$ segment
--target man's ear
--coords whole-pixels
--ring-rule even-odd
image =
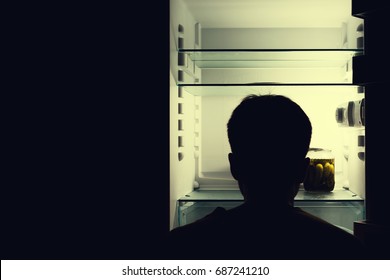
[[[304,180],[306,176],[307,170],[309,166],[310,162],[310,158],[306,157],[302,162],[298,175],[299,175],[298,182],[296,183],[302,183]]]
[[[236,156],[232,153],[229,153],[228,156],[229,161],[230,165],[230,169],[231,173],[234,178],[234,179],[238,181],[240,176],[239,175],[239,170],[238,165],[239,167]]]

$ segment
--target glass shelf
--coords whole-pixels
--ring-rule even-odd
[[[316,85],[320,86],[327,85],[351,85],[352,81],[353,57],[363,55],[364,53],[363,49],[260,49],[256,50],[250,49],[202,49],[198,50],[192,49],[183,49],[178,52],[184,55],[182,70],[189,71],[187,76],[181,79],[176,84],[189,86],[216,85],[242,85],[246,86],[259,85],[271,85],[273,86],[284,85],[292,86],[297,85]],[[198,71],[198,78],[201,77],[199,81],[192,75],[192,71]],[[200,73],[198,69],[202,69]]]
[[[243,196],[239,190],[196,190],[180,198],[178,202],[223,202],[221,201],[230,202],[235,202],[243,201]],[[308,192],[304,190],[299,190],[297,196],[295,197],[295,201],[363,201],[363,199],[352,192],[348,190],[340,189],[329,192]]]
[[[300,190],[296,196],[294,206],[300,208],[305,211],[345,230],[350,233],[353,233],[354,222],[365,219],[364,200],[348,190],[335,190],[330,193],[317,193]],[[228,210],[243,204],[243,198],[239,190],[223,191],[201,191],[197,190],[179,199],[177,211],[177,225],[180,226],[191,223],[208,215],[217,207],[222,207]]]
[[[360,197],[348,190],[340,189],[329,193],[321,192],[307,192],[304,190],[300,190],[295,198],[294,206],[300,208],[305,211],[345,230],[351,234],[353,230],[354,221],[364,220],[365,216],[364,200]],[[228,210],[243,204],[243,198],[239,190],[226,190],[222,191],[202,190],[196,190],[179,199],[177,207],[178,212],[177,221],[177,225],[180,226],[191,223],[208,215],[217,207],[222,207]]]
[[[184,84],[178,85],[190,94],[196,96],[245,96],[251,94],[267,94],[277,92],[281,94],[285,92],[287,93],[291,91],[291,85],[302,94],[336,94],[349,94],[351,91],[358,92],[361,86],[347,83],[329,84],[320,83],[314,84],[288,83],[290,84],[274,83],[255,83],[251,84]]]
[[[180,49],[179,53],[187,54],[197,67],[202,68],[334,68],[344,66],[353,56],[363,55],[363,49],[242,49],[238,50],[226,49]]]

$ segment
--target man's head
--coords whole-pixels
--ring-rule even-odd
[[[266,193],[274,195],[280,195],[289,191],[278,187],[285,186],[297,186],[304,178],[308,162],[306,155],[310,144],[312,128],[309,118],[297,104],[288,98],[280,95],[250,95],[243,99],[241,103],[235,108],[227,125],[228,129],[228,137],[232,152],[229,156],[232,174],[239,183],[245,197],[248,193],[252,196]]]

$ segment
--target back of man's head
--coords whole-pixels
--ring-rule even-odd
[[[240,164],[240,180],[253,183],[292,183],[297,164],[305,159],[311,140],[312,127],[309,119],[300,106],[288,98],[280,95],[250,95],[243,99],[241,103],[234,110],[228,123],[228,136],[231,149],[233,154]]]

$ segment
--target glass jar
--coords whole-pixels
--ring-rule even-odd
[[[333,191],[335,184],[335,159],[333,155],[331,150],[324,149],[318,148],[310,148],[307,155],[310,159],[310,162],[305,179],[303,183],[304,189],[307,191],[320,191],[329,192]]]

